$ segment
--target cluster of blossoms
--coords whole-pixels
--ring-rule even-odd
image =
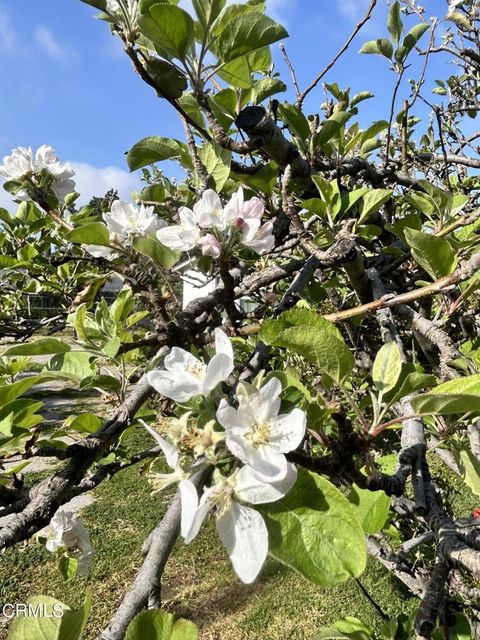
[[[268,554],[268,533],[262,515],[250,505],[274,502],[286,495],[296,481],[296,467],[286,459],[285,454],[297,448],[304,438],[306,429],[306,414],[297,407],[287,414],[280,414],[282,385],[274,376],[260,388],[244,383],[239,384],[236,392],[238,407],[233,407],[223,397],[218,404],[215,399],[220,397],[218,386],[230,376],[234,368],[233,351],[229,338],[219,329],[215,330],[216,353],[207,364],[180,348],[174,347],[164,362],[165,370],[152,370],[147,375],[149,382],[160,394],[184,404],[193,398],[207,398],[205,406],[210,405],[211,419],[202,424],[192,418],[192,410],[169,423],[160,432],[145,425],[163,450],[167,464],[173,469],[171,474],[150,473],[150,479],[156,491],[178,481],[182,505],[181,520],[181,533],[187,544],[194,539],[208,514],[215,513],[217,532],[228,553],[235,571],[243,582],[250,583],[256,578]],[[190,478],[194,473],[208,465],[214,465],[213,484],[199,496],[195,485]]]
[[[94,548],[90,543],[89,533],[81,520],[71,512],[58,510],[47,527],[41,531],[39,537],[45,540],[45,545],[48,551],[63,555],[74,556],[78,560],[77,575],[84,576],[88,574],[92,563],[95,552]]]
[[[13,149],[11,155],[3,157],[3,163],[0,167],[0,175],[9,181],[23,182],[29,180],[38,187],[42,177],[49,178],[51,188],[58,200],[63,200],[67,194],[72,193],[75,189],[75,184],[72,179],[74,172],[69,164],[60,162],[51,146],[43,145],[33,154],[32,148],[20,147]],[[29,200],[28,189],[22,189],[16,193],[16,199]]]
[[[274,246],[273,226],[272,222],[261,223],[261,219],[264,212],[264,206],[261,200],[256,196],[245,202],[243,189],[239,188],[224,207],[217,193],[212,190],[206,190],[199,201],[193,206],[193,210],[186,207],[179,208],[179,224],[166,227],[157,232],[157,237],[160,242],[171,249],[181,251],[190,251],[197,246],[201,247],[203,255],[210,256],[217,258],[223,253],[229,251],[235,244],[241,244],[259,254],[270,252]]]
[[[153,206],[145,207],[143,204],[139,207],[129,203],[117,200],[112,203],[110,212],[103,214],[103,218],[110,233],[110,240],[118,244],[123,247],[131,244],[132,238],[136,235],[152,235],[166,223],[162,219],[155,215]],[[95,257],[103,257],[111,260],[119,256],[115,251],[107,247],[100,245],[87,245],[88,252]]]

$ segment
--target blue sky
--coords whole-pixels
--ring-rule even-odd
[[[169,105],[159,99],[134,74],[127,59],[105,23],[94,19],[95,9],[76,0],[0,0],[0,73],[2,89],[0,108],[0,158],[18,145],[37,147],[44,143],[52,144],[61,159],[72,162],[78,175],[78,182],[85,196],[100,195],[110,187],[118,187],[123,198],[138,185],[138,176],[128,174],[124,156],[129,147],[145,135],[183,136],[183,131]],[[268,0],[270,15],[285,24],[291,36],[284,43],[297,72],[300,87],[304,88],[337,51],[367,7],[369,0]],[[354,55],[364,41],[386,35],[387,0],[380,0],[374,17],[325,81],[352,87],[352,93],[369,89],[377,97],[364,103],[359,116],[360,124],[366,126],[373,120],[387,118],[392,85],[395,77],[388,70],[387,62],[377,56]],[[447,8],[445,0],[426,0],[422,3],[432,12],[442,16]],[[448,71],[446,58],[435,58],[433,77],[445,77]],[[316,112],[324,98],[321,87],[312,95],[306,107]],[[273,48],[278,70],[290,85],[289,76],[275,44]],[[407,71],[406,77],[418,77],[418,65]],[[0,203],[7,201],[2,193]],[[188,0],[182,0],[182,5],[187,6]]]

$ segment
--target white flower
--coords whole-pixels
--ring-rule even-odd
[[[42,145],[37,151],[35,155],[35,159],[33,164],[35,172],[39,173],[40,171],[45,170],[54,178],[52,189],[58,199],[63,200],[65,196],[75,190],[75,183],[72,179],[74,172],[69,163],[62,164],[59,160],[51,146],[47,145]]]
[[[244,200],[244,194],[243,189],[241,186],[236,193],[231,198],[225,209],[225,214],[228,219],[234,223],[239,220],[246,220],[252,218],[260,220],[264,212],[264,204],[259,198],[254,197],[247,201]]]
[[[75,184],[72,179],[74,173],[71,167],[68,163],[62,164],[57,157],[52,147],[47,145],[42,145],[36,152],[34,158],[32,148],[19,147],[13,150],[11,155],[3,157],[3,165],[0,166],[0,175],[9,180],[22,180],[29,173],[37,174],[45,170],[52,178],[52,189],[56,197],[61,200],[75,189]],[[23,190],[16,194],[16,199],[25,199],[29,197],[26,191]]]
[[[261,218],[264,212],[263,202],[256,196],[245,202],[243,188],[241,186],[224,208],[219,196],[215,191],[208,189],[202,195],[200,200],[193,205],[193,210],[183,206],[179,211],[180,224],[167,227],[157,232],[157,238],[163,244],[175,250],[184,251],[189,251],[201,245],[203,255],[208,255],[218,259],[222,253],[224,246],[230,248],[236,243],[242,242],[247,247],[259,253],[269,252],[274,246],[273,226],[270,221],[261,226]],[[209,229],[212,233],[203,233]]]
[[[42,532],[42,537],[47,538],[46,547],[50,552],[55,552],[62,548],[71,549],[79,545],[79,543],[89,542],[89,534],[83,524],[82,520],[71,512],[60,510],[54,516],[49,524]]]
[[[160,491],[186,478],[188,473],[180,466],[180,453],[175,445],[164,438],[154,429],[141,419],[139,421],[152,436],[159,445],[164,453],[165,459],[168,465],[173,471],[172,473],[159,473],[153,472],[149,474],[149,479],[154,488],[154,492]]]
[[[13,149],[10,156],[5,156],[3,159],[3,165],[0,166],[0,175],[8,180],[20,180],[29,172],[33,172],[33,156],[31,148],[19,147]]]
[[[262,226],[259,219],[252,218],[246,220],[243,229],[243,235],[242,244],[260,254],[268,253],[275,247],[275,239],[273,235],[273,222],[266,222]]]
[[[249,465],[260,480],[267,482],[281,479],[291,472],[291,463],[287,462],[284,454],[297,448],[303,440],[306,429],[306,414],[297,408],[288,414],[278,415],[281,403],[280,396],[282,388],[278,378],[273,378],[260,389],[248,395],[239,395],[239,409],[232,408],[224,399],[220,404],[216,414],[217,420],[226,430],[226,445],[233,454],[245,463]]]
[[[68,511],[59,510],[54,516],[48,526],[39,534],[46,539],[46,547],[48,551],[55,553],[68,553],[70,555],[75,552],[73,556],[78,560],[77,575],[82,576],[87,575],[90,569],[93,558],[95,554],[95,549],[90,543],[89,533],[84,526],[80,518]]]
[[[173,250],[182,251],[188,251],[193,249],[199,241],[201,232],[195,221],[192,211],[184,206],[179,209],[180,224],[166,227],[158,230],[156,235],[159,242]]]
[[[215,332],[215,342],[216,354],[207,365],[196,358],[190,353],[178,347],[173,347],[170,353],[164,360],[165,370],[153,370],[147,373],[147,378],[149,382],[156,391],[178,402],[184,402],[197,395],[208,396],[213,389],[221,382],[227,379],[234,367],[232,347],[230,341],[223,331],[217,328]]]
[[[108,247],[101,245],[91,245],[85,245],[85,250],[89,253],[94,257],[99,258],[104,258],[108,260],[112,260],[118,257],[118,253]]]
[[[181,497],[181,533],[187,544],[193,540],[198,533],[203,522],[210,511],[215,510],[217,532],[229,556],[235,571],[243,582],[250,583],[255,580],[266,558],[268,551],[268,533],[262,517],[257,511],[240,503],[247,502],[257,504],[273,502],[286,495],[295,482],[296,474],[290,472],[280,483],[266,484],[260,481],[246,465],[228,478],[223,478],[211,487],[205,490],[199,502],[196,486],[189,480],[183,480],[179,485]]]
[[[110,212],[103,215],[105,221],[110,232],[121,240],[124,240],[127,236],[135,234],[147,234],[154,233],[164,222],[157,217],[153,212],[153,206],[147,208],[142,204],[139,208],[129,203],[117,200],[112,203]]]
[[[202,254],[208,256],[212,256],[213,258],[217,258],[221,255],[222,251],[222,246],[220,242],[211,234],[207,234],[198,241],[202,248]]]
[[[218,195],[215,191],[208,189],[202,195],[200,200],[194,205],[193,210],[194,219],[200,228],[212,228],[224,231],[227,227],[229,220],[225,214],[221,201]]]

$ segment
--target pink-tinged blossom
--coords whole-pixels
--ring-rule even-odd
[[[222,246],[220,242],[211,234],[207,234],[200,239],[199,243],[202,249],[202,254],[206,256],[210,256],[214,258],[218,258],[222,252]]]

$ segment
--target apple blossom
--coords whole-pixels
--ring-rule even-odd
[[[33,171],[33,156],[31,148],[19,147],[13,149],[11,155],[3,157],[3,165],[0,166],[0,175],[8,180],[20,180],[28,173]]]
[[[260,254],[268,253],[275,247],[275,239],[273,235],[273,223],[269,221],[261,225],[259,219],[251,218],[244,221],[242,244]]]
[[[181,500],[181,534],[187,544],[196,537],[205,518],[211,511],[215,511],[217,532],[227,551],[235,571],[243,582],[250,583],[254,581],[262,567],[268,552],[268,534],[266,526],[260,513],[242,503],[259,504],[273,502],[285,496],[294,484],[297,475],[291,471],[279,482],[266,484],[260,481],[248,466],[244,466],[227,478],[217,474],[217,481],[212,487],[205,489],[200,500],[195,486],[190,479],[182,480],[179,485]]]
[[[0,166],[0,175],[9,180],[21,181],[30,175],[37,175],[43,172],[47,173],[52,179],[51,189],[59,200],[63,200],[66,195],[75,190],[75,184],[72,179],[74,173],[71,167],[68,163],[62,164],[57,157],[52,147],[47,145],[42,145],[36,152],[34,157],[31,148],[19,147],[13,149],[11,155],[3,157],[3,165]],[[18,199],[28,199],[28,194],[26,190],[21,190],[15,194]]]
[[[242,244],[260,254],[271,251],[275,242],[273,234],[273,225],[270,221],[261,226],[261,218],[264,212],[264,206],[261,200],[256,196],[245,202],[243,188],[240,187],[227,204],[223,206],[219,196],[215,191],[208,189],[202,195],[199,201],[194,204],[193,209],[183,207],[179,209],[180,224],[167,227],[157,232],[157,237],[161,243],[174,250],[189,251],[201,245],[203,255],[208,255],[218,259],[225,249],[229,249],[236,244]]]
[[[207,365],[185,350],[174,346],[164,362],[165,370],[154,369],[146,374],[149,382],[156,391],[178,402],[184,402],[195,396],[208,396],[213,389],[221,382],[227,379],[234,367],[232,347],[230,341],[223,331],[217,328],[215,332],[215,343],[216,353]]]
[[[306,429],[306,415],[301,409],[295,408],[288,414],[278,415],[281,403],[280,396],[282,388],[280,381],[276,378],[272,378],[258,390],[238,396],[239,406],[237,410],[222,399],[215,416],[226,432],[226,446],[238,458],[250,466],[259,479],[266,482],[278,480],[290,473],[292,465],[287,461],[284,454],[297,448],[303,440]]]
[[[159,229],[156,235],[158,240],[164,245],[174,250],[183,251],[188,251],[193,249],[197,244],[200,238],[201,233],[199,228],[196,223],[191,210],[185,207],[180,207],[179,212],[180,224],[166,227]]]
[[[221,255],[222,251],[222,246],[220,242],[211,234],[207,234],[198,241],[202,248],[202,254],[208,256],[212,256],[213,258],[217,258]]]
[[[63,200],[66,195],[74,191],[75,187],[75,183],[72,179],[74,172],[69,163],[62,164],[59,160],[51,146],[47,145],[42,145],[36,152],[33,164],[34,172],[38,173],[43,170],[47,171],[54,179],[52,189],[58,199]]]
[[[120,240],[124,240],[128,235],[139,234],[150,234],[155,232],[161,225],[167,224],[153,213],[153,206],[147,208],[142,204],[139,208],[130,203],[117,200],[112,203],[110,212],[102,214],[110,233],[117,236]]]
[[[77,575],[87,575],[89,571],[95,552],[94,548],[90,543],[89,533],[83,524],[82,520],[69,511],[58,510],[47,527],[40,532],[40,536],[46,539],[45,545],[48,551],[55,553],[62,553],[76,551],[78,562]]]

